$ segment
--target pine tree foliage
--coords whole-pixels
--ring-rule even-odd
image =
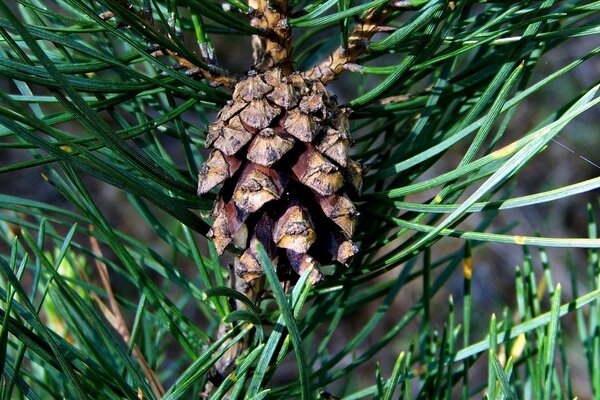
[[[0,360],[2,398],[194,398],[227,399],[564,398],[600,397],[600,269],[594,205],[588,205],[588,230],[573,238],[554,235],[552,224],[525,233],[521,227],[494,224],[495,217],[597,190],[599,177],[515,196],[512,191],[529,167],[571,123],[579,123],[598,109],[598,76],[577,90],[556,90],[557,84],[597,65],[600,4],[592,1],[284,0],[14,0],[0,3],[0,180],[35,170],[63,201],[48,204],[36,197],[36,183],[26,195],[15,196],[4,183],[0,203]],[[514,301],[498,316],[484,309],[473,282],[478,273],[478,252],[491,243],[523,247],[523,259],[514,273]],[[587,251],[586,269],[574,261],[552,266],[546,247]],[[100,184],[116,188],[124,196],[121,204],[102,204],[93,189]],[[126,207],[137,231],[122,229],[106,210]],[[549,69],[546,57],[556,53],[570,55]],[[571,56],[574,44],[588,40],[594,44]],[[549,92],[554,98],[550,111],[538,105]],[[447,289],[458,275],[461,293]],[[571,282],[566,282],[559,270],[571,270]],[[485,291],[497,284],[488,278]]]

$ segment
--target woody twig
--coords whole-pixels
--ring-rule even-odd
[[[251,25],[262,30],[263,34],[253,36],[252,44],[253,48],[255,67],[260,71],[265,71],[275,67],[281,68],[285,75],[290,74],[293,70],[291,57],[292,53],[292,45],[291,28],[288,24],[288,14],[290,11],[287,0],[249,0],[250,12],[252,16]]]
[[[349,37],[347,47],[341,46],[328,56],[319,64],[303,74],[307,79],[320,80],[323,84],[327,84],[337,79],[345,71],[357,67],[353,63],[356,59],[368,51],[368,41],[377,33],[391,31],[390,27],[384,25],[390,14],[397,9],[412,9],[412,1],[391,0],[390,2],[379,7],[370,9],[356,25]]]
[[[198,65],[193,62],[173,49],[162,45],[153,45],[151,51],[154,56],[167,55],[177,62],[178,67],[185,69],[187,76],[204,78],[208,80],[215,86],[223,86],[229,88],[233,88],[238,80],[235,76],[230,74],[225,70],[214,64],[214,58],[204,60],[207,65]],[[160,31],[161,29],[155,25],[152,15],[151,9],[145,8],[138,10],[127,0],[120,0],[119,3],[125,10],[137,16],[143,20],[145,24],[154,28],[155,30]],[[171,43],[175,44],[176,29],[170,26],[170,30],[165,34]],[[107,20],[116,16],[111,10],[100,14],[101,18]]]

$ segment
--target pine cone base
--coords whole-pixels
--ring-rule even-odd
[[[348,158],[350,143],[348,112],[338,106],[335,97],[329,94],[321,82],[306,79],[296,72],[285,77],[280,69],[274,69],[261,74],[253,71],[235,87],[232,99],[219,113],[216,121],[209,126],[205,145],[213,151],[199,173],[198,195],[202,195],[222,184],[213,212],[214,220],[210,234],[220,255],[230,244],[239,247],[243,254],[236,260],[235,273],[249,283],[264,275],[256,251],[256,243],[261,242],[276,267],[281,279],[290,279],[293,270],[297,275],[312,267],[311,281],[315,283],[323,279],[316,265],[336,261],[346,265],[359,249],[351,240],[359,213],[350,198],[358,193],[362,180],[361,166]]]

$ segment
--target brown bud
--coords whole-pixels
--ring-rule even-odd
[[[231,156],[235,154],[251,140],[252,134],[245,129],[241,122],[239,116],[236,116],[231,119],[227,125],[225,125],[219,130],[215,132],[216,136],[213,141],[211,137],[212,146],[222,151],[226,156]],[[209,126],[209,137],[213,133]]]
[[[240,117],[243,123],[255,129],[263,129],[269,126],[273,119],[279,115],[281,111],[278,107],[272,106],[266,99],[258,99],[252,101],[248,106],[241,111]]]
[[[110,11],[106,11],[99,14],[99,17],[104,20],[108,20],[114,17],[114,13]]]
[[[304,113],[297,109],[292,109],[287,115],[284,122],[284,127],[288,133],[304,142],[312,142],[319,130],[319,126],[313,117]]]
[[[345,196],[332,195],[330,196],[319,198],[319,203],[325,215],[341,228],[346,238],[350,238],[353,235],[356,223],[359,213],[353,203]]]
[[[259,132],[252,141],[248,149],[247,159],[253,162],[268,167],[277,161],[286,153],[293,148],[295,142],[293,138],[286,134],[278,134],[273,128],[266,128]]]
[[[273,233],[273,239],[278,247],[293,250],[298,253],[306,253],[310,247],[315,241],[317,236],[309,216],[303,209],[298,206],[292,206],[286,211],[276,223]]]
[[[337,129],[329,128],[317,146],[317,149],[324,154],[335,161],[344,168],[345,166],[346,168],[350,144],[349,138],[348,134],[342,131],[338,131]]]
[[[256,99],[261,98],[273,89],[272,86],[264,82],[260,76],[251,76],[246,79],[239,82],[236,86],[232,97],[236,100],[240,99],[245,101],[250,102]]]
[[[295,106],[298,102],[298,97],[294,88],[291,84],[283,83],[279,83],[274,89],[274,90],[267,95],[267,98],[279,106],[285,109],[289,109]]]
[[[269,201],[279,199],[283,191],[283,185],[277,172],[268,169],[255,164],[249,164],[245,169],[236,186],[233,195],[233,200],[237,206],[243,211],[247,213],[253,213]]]
[[[363,178],[363,168],[360,163],[354,161],[348,158],[347,168],[345,170],[345,177],[348,182],[353,186],[357,193],[361,193],[360,192],[362,188]]]
[[[312,268],[309,279],[311,284],[315,285],[323,280],[323,276],[319,271],[317,267],[317,263],[312,257],[305,253],[298,253],[292,250],[288,249],[286,251],[289,263],[294,270],[301,276],[307,269]]]
[[[297,162],[293,165],[292,169],[297,178],[304,184],[308,186],[322,196],[328,196],[334,193],[342,187],[344,183],[343,178],[337,167],[328,160],[311,146],[308,146],[308,149],[299,158]]]
[[[213,188],[221,183],[226,179],[231,177],[241,165],[241,161],[234,157],[229,157],[225,156],[218,150],[213,150],[209,158],[201,168],[198,175],[198,196],[208,192]]]

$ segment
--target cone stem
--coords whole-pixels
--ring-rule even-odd
[[[255,68],[263,72],[276,67],[280,67],[285,75],[289,75],[293,71],[292,62],[292,32],[291,28],[288,24],[288,14],[290,11],[287,0],[248,0],[248,5],[250,6],[253,17],[251,22],[252,26],[262,29],[264,33],[260,35],[254,35],[252,42]]]

